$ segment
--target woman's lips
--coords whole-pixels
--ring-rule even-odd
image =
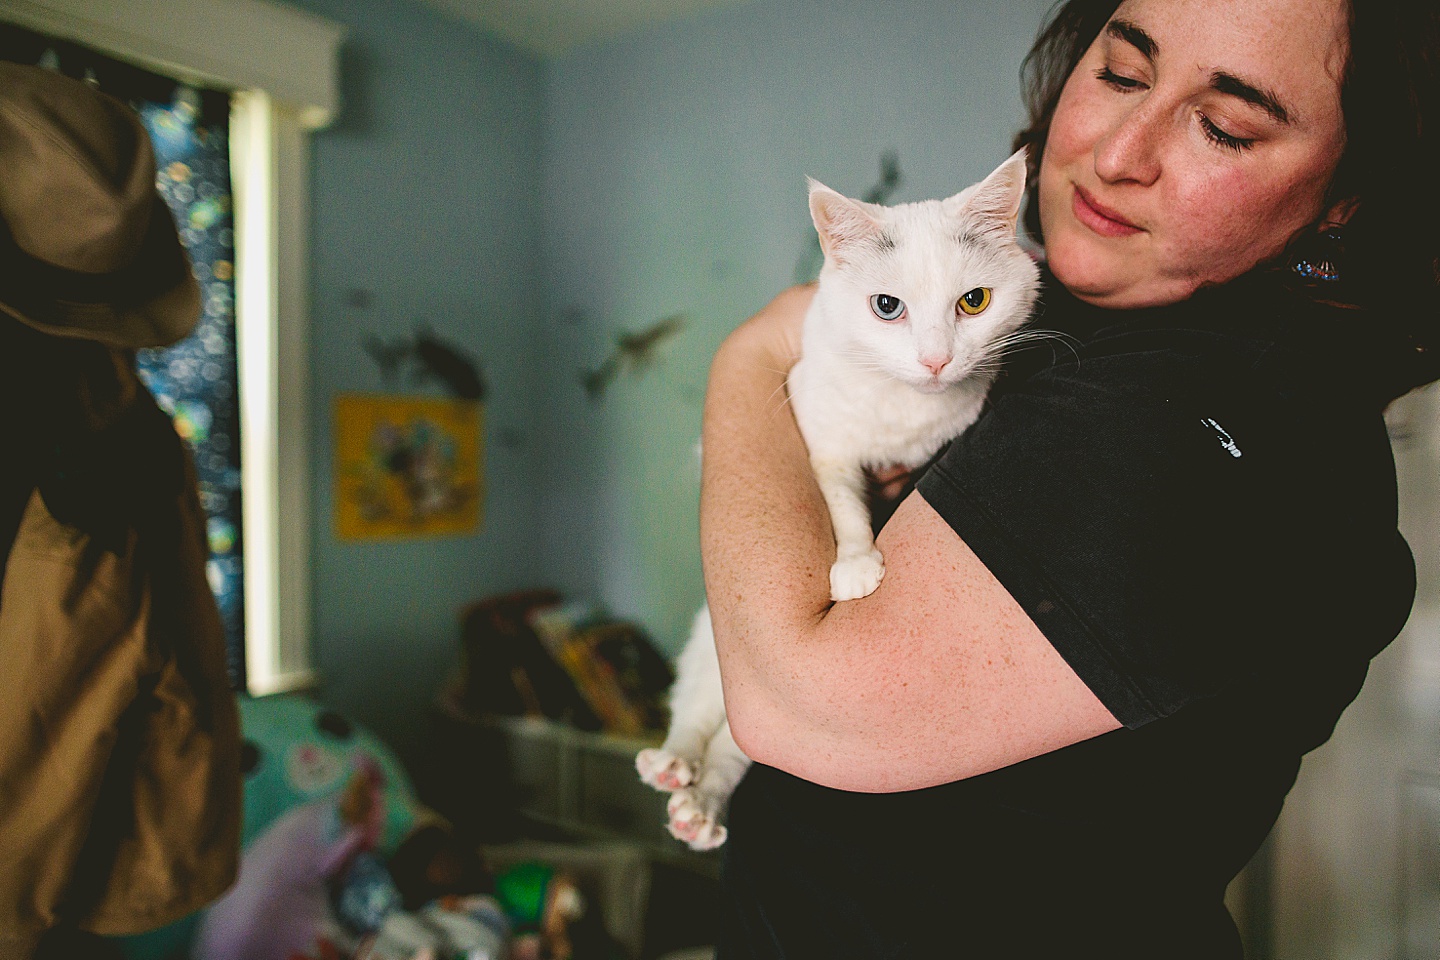
[[[1097,204],[1087,192],[1076,184],[1072,200],[1072,209],[1077,219],[1093,231],[1103,236],[1112,237],[1123,237],[1142,232],[1141,228],[1125,220],[1115,212]]]

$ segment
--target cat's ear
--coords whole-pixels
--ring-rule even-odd
[[[997,231],[1010,235],[1014,235],[1021,205],[1024,199],[1026,178],[1026,152],[1022,148],[1006,160],[982,181],[945,201],[946,208],[954,215],[963,215],[970,219],[979,217],[981,221]]]
[[[809,182],[809,206],[822,248],[827,258],[843,260],[844,249],[858,242],[877,240],[883,233],[883,226],[867,209],[868,205],[844,196],[811,178]]]

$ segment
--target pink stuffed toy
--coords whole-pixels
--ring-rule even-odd
[[[334,945],[325,942],[337,929],[330,910],[327,884],[342,873],[356,854],[374,847],[380,837],[384,813],[382,798],[383,778],[375,763],[362,756],[351,781],[342,793],[301,805],[282,815],[243,852],[237,883],[205,913],[192,948],[195,960],[289,960],[296,956],[321,956],[334,953]]]

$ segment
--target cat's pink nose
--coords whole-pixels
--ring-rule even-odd
[[[922,358],[920,363],[938,377],[943,369],[951,362],[952,357],[946,356],[944,357],[926,358]]]

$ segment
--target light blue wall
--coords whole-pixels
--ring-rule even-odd
[[[540,438],[535,387],[545,372],[534,336],[541,323],[540,179],[542,74],[537,60],[410,0],[301,0],[296,4],[337,21],[350,29],[342,51],[342,112],[336,124],[314,136],[311,337],[314,649],[325,701],[367,724],[409,754],[424,727],[424,710],[458,653],[458,613],[464,604],[494,592],[532,585],[542,576],[536,544]],[[365,544],[338,541],[333,531],[332,402],[338,392],[386,390],[378,368],[361,346],[366,333],[392,339],[412,333],[418,321],[480,358],[490,389],[485,416],[488,491],[479,535]]]
[[[882,152],[896,150],[904,178],[897,200],[946,195],[979,178],[1005,157],[1020,117],[1017,70],[1049,0],[833,0],[822,7],[804,0],[764,0],[663,24],[542,62],[411,0],[294,0],[345,25],[342,116],[314,138],[312,354],[315,654],[326,700],[412,753],[424,731],[424,709],[458,654],[458,614],[467,602],[504,590],[545,584],[641,621],[666,651],[678,650],[702,594],[696,513],[700,406],[709,356],[728,330],[791,281],[812,234],[805,206],[805,175],[857,194],[875,182]],[[484,529],[476,536],[361,545],[337,541],[332,529],[331,404],[336,393],[384,389],[378,369],[361,347],[363,335],[403,336],[420,320],[480,357],[492,391],[486,412],[488,493]],[[639,330],[677,312],[687,324],[647,371],[621,376],[599,403],[586,399],[579,377],[602,361],[618,332]]]
[[[544,393],[546,447],[545,566],[549,579],[571,595],[598,598],[618,613],[640,619],[668,651],[678,650],[703,594],[697,548],[699,407],[709,358],[726,332],[790,282],[812,232],[804,197],[807,174],[855,196],[877,181],[881,153],[896,150],[904,180],[896,201],[947,195],[980,178],[1010,154],[1010,139],[1021,123],[1018,69],[1051,0],[758,0],[752,3],[665,24],[580,50],[547,63],[543,191],[548,313],[545,356],[555,372],[534,386]],[[645,327],[672,313],[685,313],[689,324],[648,372],[618,382],[599,405],[588,401],[574,383],[574,372],[599,363],[617,332]]]

